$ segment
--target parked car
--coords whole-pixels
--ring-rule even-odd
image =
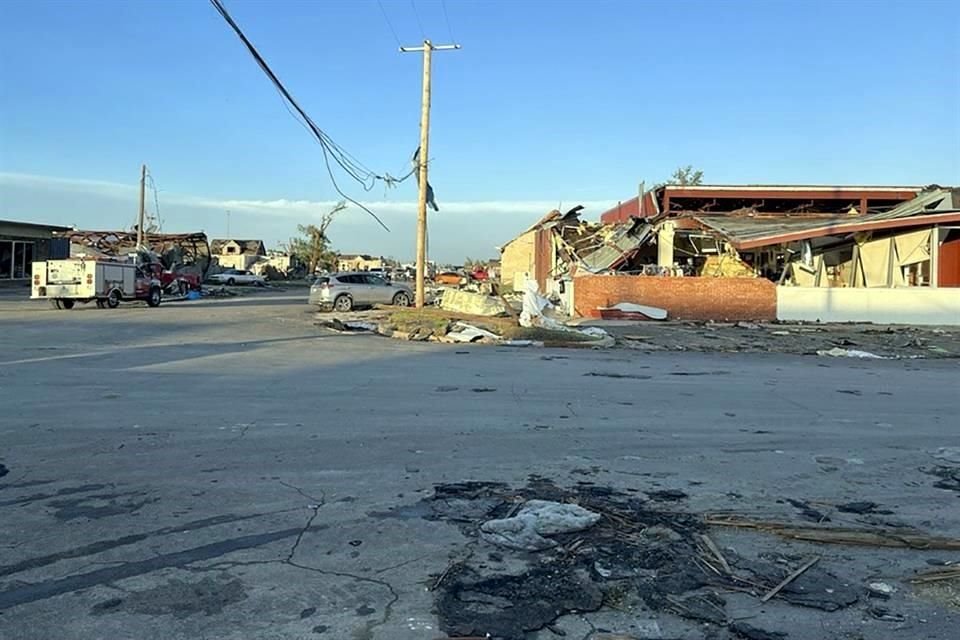
[[[369,306],[375,304],[391,304],[399,306],[409,306],[413,298],[413,292],[407,285],[390,283],[378,276],[362,272],[343,272],[321,277],[311,286],[308,301],[323,308],[345,312],[359,306]]]
[[[252,273],[246,270],[232,269],[228,269],[220,273],[209,276],[210,281],[220,284],[225,284],[230,286],[237,285],[248,285],[263,286],[267,283],[263,277]]]
[[[454,286],[465,283],[467,279],[463,274],[453,271],[445,271],[437,274],[434,278],[434,280],[437,284],[450,285]]]

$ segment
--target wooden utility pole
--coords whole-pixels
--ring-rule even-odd
[[[429,127],[431,97],[431,58],[433,50],[451,50],[460,49],[460,45],[435,45],[429,40],[425,40],[422,47],[401,47],[400,52],[423,52],[422,106],[421,104],[420,143],[418,159],[418,174],[419,190],[418,203],[415,304],[418,309],[423,308],[425,298],[426,247],[427,219]]]
[[[144,163],[141,168],[141,176],[139,188],[139,209],[137,227],[137,247],[138,249],[142,248],[144,239],[144,227],[145,205],[145,189],[146,167]]]

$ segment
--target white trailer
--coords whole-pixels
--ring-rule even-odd
[[[96,302],[97,306],[115,308],[121,301],[144,300],[151,307],[159,306],[162,297],[160,281],[147,275],[135,264],[79,258],[33,262],[32,299],[47,299],[57,309],[70,309],[78,302]]]

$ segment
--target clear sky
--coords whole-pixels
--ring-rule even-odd
[[[400,54],[390,25],[404,44],[458,41],[462,51],[435,53],[430,174],[441,210],[430,218],[430,256],[445,261],[495,256],[495,248],[554,207],[584,203],[589,217],[636,193],[638,181],[662,181],[679,164],[702,168],[707,183],[959,184],[960,173],[960,3],[943,1],[675,2],[542,0],[484,1],[445,0],[449,29],[440,0],[381,0],[389,22],[376,1],[224,0],[229,11],[316,122],[368,167],[380,172],[405,173],[418,139],[421,61],[418,54]],[[277,94],[232,32],[206,0],[7,0],[0,4],[0,217],[101,228],[129,227],[134,221],[139,164],[146,161],[157,183],[164,231],[204,230],[212,237],[224,237],[229,209],[232,236],[260,238],[275,246],[337,199],[323,166],[320,148],[284,108]],[[330,229],[336,249],[412,258],[417,190],[412,180],[390,191],[378,186],[368,194],[344,178],[341,185],[381,214],[393,232],[384,232],[359,209],[344,214]]]

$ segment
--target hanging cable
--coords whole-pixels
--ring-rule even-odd
[[[158,191],[153,177],[148,167],[146,177],[149,179],[151,188],[153,192],[155,204],[155,212],[158,228],[161,232],[163,223],[160,214]]]
[[[377,3],[384,18],[390,31],[395,39],[398,48],[403,47],[396,32],[386,12],[381,0],[377,0]]]
[[[457,42],[453,34],[447,10],[446,2],[445,0],[441,0],[441,5],[445,21],[448,29],[448,33],[450,37],[450,42]]]
[[[426,37],[424,29],[417,9],[414,0],[410,0],[410,4],[412,8],[423,39],[426,42]]]
[[[390,230],[377,215],[367,207],[345,193],[336,181],[330,162],[331,157],[345,173],[361,185],[366,191],[370,191],[378,180],[389,186],[394,186],[409,177],[409,175],[399,179],[388,175],[380,175],[369,169],[337,143],[313,121],[292,96],[230,15],[220,0],[209,0],[213,6],[246,47],[248,51],[283,98],[288,111],[292,108],[296,113],[295,118],[310,131],[322,147],[325,162],[332,185],[340,196],[362,209],[377,221],[386,231]]]

